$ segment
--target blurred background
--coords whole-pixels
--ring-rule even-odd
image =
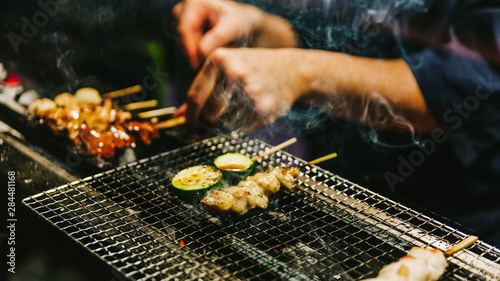
[[[142,83],[154,72],[159,76],[145,82],[152,84],[161,77],[164,83],[147,93],[160,100],[163,106],[179,104],[175,94],[190,82],[184,80],[192,74],[189,68],[184,66],[182,52],[176,47],[175,30],[170,11],[176,1],[85,1],[87,2],[49,0],[45,1],[23,0],[21,1],[2,1],[1,17],[0,60],[8,71],[18,74],[25,89],[36,89],[42,96],[51,97],[62,92],[72,92],[81,87],[94,87],[103,93]]]

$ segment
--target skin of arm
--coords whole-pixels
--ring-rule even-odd
[[[304,79],[304,83],[309,86],[303,97],[307,100],[313,100],[313,96],[328,97],[340,99],[344,98],[351,101],[349,110],[329,113],[357,121],[365,119],[360,117],[366,110],[370,111],[368,103],[377,103],[380,98],[389,103],[395,114],[400,114],[406,118],[417,132],[428,133],[438,127],[437,123],[428,108],[419,86],[410,68],[403,59],[376,59],[352,56],[347,54],[314,50],[308,50],[307,61],[301,69],[301,75]],[[394,122],[385,122],[376,116],[370,116],[368,125],[377,126],[388,129],[399,130],[405,130],[408,128],[400,127]]]
[[[413,129],[418,132],[427,133],[438,127],[426,104],[417,82],[405,61],[400,59],[386,60],[357,57],[341,53],[316,50],[305,50],[296,48],[299,43],[298,37],[287,21],[277,16],[268,14],[255,7],[227,0],[185,0],[174,7],[173,13],[178,19],[178,30],[192,66],[196,68],[204,61],[188,92],[187,102],[179,108],[175,115],[185,115],[189,124],[196,128],[200,122],[215,123],[229,105],[228,99],[220,98],[230,84],[238,84],[240,88],[253,102],[256,114],[260,118],[246,118],[253,123],[250,128],[271,123],[277,118],[285,114],[293,103],[298,101],[311,103],[317,105],[331,114],[383,128],[404,131]],[[387,118],[386,114],[402,116],[413,126],[401,126]],[[381,101],[387,102],[390,108],[387,114],[372,109]],[[248,46],[261,48],[222,48],[243,41],[251,42]],[[334,104],[345,104],[341,109]]]
[[[429,111],[419,87],[408,65],[402,59],[386,60],[357,57],[345,54],[326,51],[291,48],[276,49],[254,48],[217,48],[208,58],[193,82],[188,94],[187,103],[180,108],[176,115],[186,115],[189,124],[196,127],[200,120],[210,123],[216,123],[218,118],[229,105],[227,100],[220,98],[222,86],[217,84],[221,81],[226,84],[237,83],[253,102],[256,113],[263,118],[249,118],[248,122],[254,122],[251,127],[272,123],[275,119],[285,114],[293,103],[300,101],[316,105],[334,115],[386,129],[405,131],[408,127],[401,127],[369,108],[368,104],[377,104],[380,97],[390,105],[395,114],[404,116],[417,132],[427,133],[438,127],[432,115]],[[331,105],[336,104],[339,99],[345,108],[339,108]]]

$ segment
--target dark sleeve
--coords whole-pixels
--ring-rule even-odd
[[[490,151],[496,149],[500,143],[500,66],[499,48],[500,40],[500,7],[493,5],[485,5],[492,1],[462,1],[466,3],[456,9],[448,27],[449,40],[444,44],[433,47],[425,47],[409,53],[404,58],[410,66],[424,96],[427,105],[441,127],[445,131],[456,154],[465,167],[471,166],[479,159]]]

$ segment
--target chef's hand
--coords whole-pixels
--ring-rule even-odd
[[[227,0],[184,0],[174,6],[172,13],[178,20],[177,29],[192,67],[197,69],[205,58],[213,51],[219,47],[237,46],[262,47],[296,47],[299,41],[294,31],[287,21],[279,17],[264,12],[257,7]]]
[[[301,54],[305,50],[297,49],[231,48],[217,48],[207,59],[192,84],[188,92],[187,103],[180,107],[175,116],[186,115],[187,123],[193,128],[198,128],[201,123],[215,124],[247,130],[251,130],[257,126],[271,123],[277,118],[285,114],[296,100],[307,91],[307,86],[301,74]]]
[[[219,48],[210,55],[189,90],[187,103],[178,110],[176,115],[186,115],[187,122],[196,127],[200,120],[213,124],[225,120],[236,128],[251,130],[256,126],[271,123],[278,117],[284,115],[294,101],[306,102],[318,107],[334,115],[376,127],[405,131],[430,133],[438,126],[428,107],[417,82],[410,68],[403,59],[373,59],[326,51],[293,48],[287,49],[277,49],[241,48],[235,49]],[[252,101],[246,103],[234,98],[234,90],[243,94],[235,96]],[[250,111],[247,104],[254,104]]]

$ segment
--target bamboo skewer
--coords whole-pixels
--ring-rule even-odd
[[[166,107],[168,108],[164,108],[147,111],[139,113],[137,116],[142,119],[147,119],[149,118],[161,116],[175,113],[176,109],[176,107]]]
[[[295,137],[278,145],[263,153],[252,158],[250,159],[253,161],[255,161],[261,158],[273,153],[286,147],[296,142],[297,140]]]
[[[185,124],[186,120],[184,116],[181,116],[174,118],[158,123],[154,125],[158,130],[162,129],[166,129],[175,127],[180,125]]]
[[[326,155],[322,157],[316,159],[308,162],[302,165],[303,166],[308,166],[320,163],[336,157],[338,156],[337,153],[333,153]]]
[[[129,111],[155,107],[158,105],[158,101],[156,100],[150,100],[146,101],[143,101],[139,102],[131,103],[124,105],[123,106],[124,109]]]
[[[458,252],[474,244],[479,238],[471,235],[453,246],[444,252],[438,249],[415,247],[426,250],[435,251],[434,253],[442,253],[445,258],[436,256],[432,259],[424,256],[414,256],[409,253],[398,261],[386,266],[379,271],[379,275],[374,278],[364,279],[361,281],[376,280],[420,280],[441,280],[441,276],[446,270],[448,263],[446,259]],[[414,263],[409,263],[404,261],[405,258],[417,262],[414,267],[418,267],[418,264],[425,264],[426,269],[422,268],[418,268],[422,271],[417,271],[417,268],[413,270],[413,274],[410,274],[410,269]],[[429,262],[435,262],[434,265]],[[397,271],[394,270],[398,267]],[[393,267],[390,270],[389,267]]]
[[[134,86],[118,90],[104,94],[102,96],[103,99],[114,99],[119,97],[136,93],[142,91],[142,89],[141,85],[138,85]]]
[[[471,235],[453,246],[444,252],[445,257],[449,257],[462,250],[470,246],[475,243],[478,239],[478,237],[477,236],[473,236]]]

